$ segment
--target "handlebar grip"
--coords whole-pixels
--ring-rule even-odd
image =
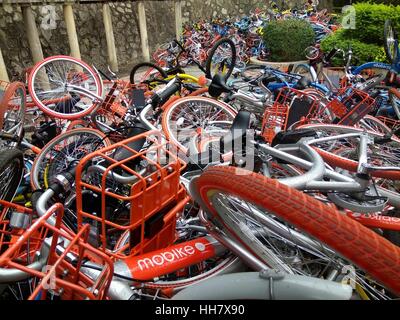
[[[178,82],[177,82],[169,86],[163,91],[159,93],[157,93],[152,97],[152,101],[151,103],[153,107],[155,107],[163,104],[174,94],[181,88],[181,84]]]
[[[336,54],[338,50],[335,48],[333,48],[328,54],[325,59],[326,62],[330,62],[330,61],[335,54]]]
[[[99,68],[98,71],[102,77],[103,76],[106,80],[112,81],[112,79],[101,70]]]

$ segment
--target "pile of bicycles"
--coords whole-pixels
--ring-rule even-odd
[[[315,33],[317,43],[338,27],[334,21],[334,16],[325,10],[319,11],[314,7],[305,8],[301,10],[289,9],[281,12],[275,4],[270,6],[268,10],[257,9],[250,13],[249,15],[234,19],[227,19],[215,18],[210,21],[200,20],[193,24],[186,24],[183,28],[182,35],[180,41],[185,49],[183,53],[174,41],[163,44],[153,53],[152,57],[155,62],[162,67],[171,67],[178,58],[181,65],[185,66],[196,61],[196,63],[205,66],[208,56],[212,54],[212,47],[222,38],[229,38],[234,44],[237,52],[236,57],[238,66],[242,66],[249,61],[250,57],[256,57],[260,60],[266,60],[270,57],[267,49],[262,39],[264,29],[268,22],[273,20],[292,19],[300,19],[308,21],[312,27]]]
[[[380,66],[390,73],[383,76],[370,65],[352,68],[352,51],[321,53],[318,48],[308,48],[310,63],[288,72],[257,66],[238,69],[230,62],[222,68],[208,68],[199,79],[178,69],[168,72],[159,66],[142,64],[133,68],[129,81],[90,66],[84,62],[67,56],[45,58],[30,70],[27,82],[1,83],[0,114],[0,299],[59,300],[116,300],[277,299],[397,299],[400,293],[400,138],[396,135],[399,94],[396,88],[394,67]],[[341,53],[348,63],[335,86],[323,67],[337,53]],[[400,51],[395,31],[388,21],[385,27],[387,52],[396,67]],[[230,47],[232,58],[236,55],[234,47]]]

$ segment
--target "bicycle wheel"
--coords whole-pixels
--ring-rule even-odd
[[[8,85],[0,101],[0,128],[1,132],[11,135],[17,138],[17,139],[21,138],[25,116],[26,104],[26,94],[25,85],[20,82],[13,82]],[[6,140],[2,140],[0,143],[1,147],[11,146],[17,142],[14,141]]]
[[[384,30],[384,46],[386,55],[391,64],[398,60],[397,59],[398,50],[397,45],[398,47],[397,38],[397,33],[393,26],[391,20],[387,20],[385,21]]]
[[[96,96],[101,98],[103,91],[103,85],[97,73],[88,65],[82,61],[68,56],[54,56],[45,59],[39,63],[35,65],[30,75],[28,83],[29,93],[36,104],[42,111],[48,115],[56,118],[73,120],[89,114],[95,107],[94,101]]]
[[[344,139],[328,141],[313,145],[318,152],[328,164],[353,172],[357,172],[358,162],[352,159],[358,159],[358,137],[350,137]],[[400,167],[400,139],[393,137],[386,142],[369,144],[367,151],[367,155],[370,163],[379,166],[387,166]],[[298,129],[304,128],[313,129],[317,131],[321,137],[349,133],[363,133],[363,129],[337,125],[314,124],[299,126]],[[373,177],[391,180],[400,180],[400,171],[381,171],[377,170],[370,173]],[[352,150],[352,158],[339,156],[337,153],[346,148]],[[383,139],[384,135],[373,131],[367,131],[368,135],[375,139]]]
[[[299,274],[305,274],[320,277],[331,267],[348,267],[348,261],[342,261],[339,255],[352,262],[360,269],[365,271],[368,275],[356,271],[353,281],[375,297],[381,297],[379,291],[368,285],[368,277],[371,276],[394,293],[400,294],[400,249],[382,237],[341,213],[332,207],[327,206],[301,192],[261,175],[238,168],[218,166],[208,168],[196,181],[197,193],[206,209],[225,231],[236,239],[249,251],[264,263],[271,265],[271,255],[277,257],[275,267]],[[316,254],[315,261],[307,260],[307,252]],[[317,269],[313,263],[325,261],[324,265]],[[283,241],[276,241],[285,233]],[[299,232],[304,232],[309,236],[305,235]]]
[[[164,111],[162,117],[162,127],[167,138],[177,145],[182,151],[187,152],[192,138],[197,137],[203,137],[203,139],[209,139],[222,136],[227,133],[237,113],[228,104],[205,97],[185,97],[177,100],[168,106]]]
[[[15,149],[2,149],[0,153],[0,199],[6,201],[11,202],[21,181],[23,173],[24,167],[24,163],[23,154],[20,150],[13,148]]]
[[[232,73],[236,63],[236,50],[235,45],[231,39],[223,38],[216,42],[209,52],[206,62],[206,74],[207,78],[211,79],[218,73],[222,74],[225,80],[229,78]]]
[[[44,147],[36,158],[32,166],[31,175],[31,184],[33,189],[48,188],[53,176],[69,170],[71,165],[76,165],[78,161],[88,154],[111,144],[110,142],[103,133],[97,130],[88,128],[81,128],[68,131],[58,136],[52,140]]]
[[[370,115],[366,115],[364,118],[359,121],[359,125],[360,127],[369,131],[374,131],[383,135],[390,134],[393,132],[390,128],[377,118]]]
[[[144,83],[149,84],[152,82],[158,82],[168,77],[167,73],[160,67],[155,64],[147,62],[143,62],[135,65],[132,69],[130,75],[130,84],[137,84]]]

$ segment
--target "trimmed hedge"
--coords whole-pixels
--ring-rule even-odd
[[[395,6],[382,4],[360,3],[356,3],[354,6],[356,13],[356,29],[347,29],[343,31],[345,36],[348,38],[354,38],[366,43],[370,43],[379,45],[383,45],[384,24],[386,19],[391,19],[397,30],[400,30],[400,6]]]
[[[374,4],[366,2],[367,3],[356,3],[354,6],[356,13],[356,29],[340,29],[322,40],[321,47],[324,52],[328,52],[334,47],[342,49],[346,51],[350,43],[354,53],[353,55],[359,59],[359,64],[373,61],[382,62],[387,62],[387,58],[383,47],[384,43],[384,26],[386,19],[391,19],[396,29],[400,32],[400,6],[387,5],[383,4]],[[343,58],[337,57],[331,62],[335,66],[343,66]]]
[[[353,51],[353,55],[359,60],[358,65],[368,62],[374,61],[379,62],[387,62],[386,54],[383,47],[376,44],[367,43],[354,39],[350,39],[345,36],[345,29],[339,29],[333,34],[325,38],[321,43],[321,48],[324,52],[328,52],[335,48],[340,48],[346,52],[350,44]],[[342,56],[337,55],[332,61],[332,66],[343,66],[344,62]]]
[[[314,44],[315,40],[315,34],[309,22],[297,19],[290,19],[286,20],[270,21],[264,29],[264,41],[271,54],[271,61],[277,62],[281,62],[303,60],[305,57],[305,49],[309,46]]]

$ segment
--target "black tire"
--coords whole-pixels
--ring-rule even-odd
[[[138,82],[135,83],[135,76],[137,72],[140,68],[146,67],[154,69],[158,71],[160,75],[161,80],[167,77],[168,76],[167,74],[162,68],[155,64],[148,62],[144,62],[142,63],[136,64],[132,69],[130,73],[130,83],[133,84],[138,84]]]
[[[223,47],[224,45],[228,44],[230,48],[231,54],[231,60],[229,64],[228,63],[228,68],[226,74],[224,75],[224,79],[227,80],[230,76],[232,73],[235,66],[236,60],[236,50],[235,45],[232,40],[231,40],[227,38],[222,38],[214,44],[214,46],[210,49],[206,62],[206,74],[207,78],[212,79],[215,74],[212,70],[214,56],[218,49]]]
[[[393,62],[397,60],[397,48],[390,47],[394,45],[393,40],[398,40],[397,35],[397,33],[391,21],[389,19],[385,21],[384,32],[384,47],[386,55],[390,63],[395,63]]]
[[[0,152],[0,199],[6,201],[11,202],[20,183],[23,173],[24,167],[24,163],[23,154],[20,150],[16,149],[2,149]]]

